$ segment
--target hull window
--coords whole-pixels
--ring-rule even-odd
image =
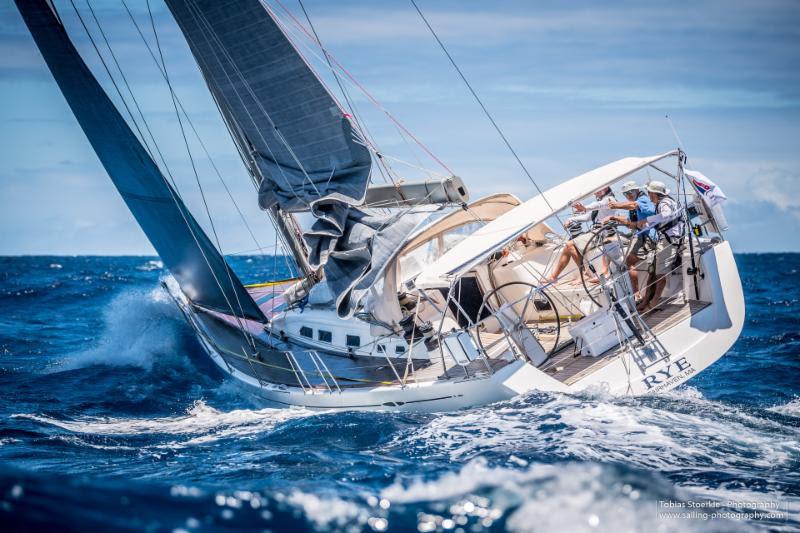
[[[331,343],[332,341],[332,332],[323,330],[318,330],[318,340],[322,342]]]
[[[309,327],[305,326],[304,326],[300,328],[300,335],[307,338],[313,338],[313,329]]]
[[[346,338],[346,346],[352,348],[359,348],[361,344],[360,341],[360,336],[356,335],[347,335]]]

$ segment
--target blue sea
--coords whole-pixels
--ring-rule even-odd
[[[661,531],[800,530],[800,254],[737,255],[747,299],[747,320],[741,339],[723,359],[681,388],[659,397],[633,399],[536,393],[491,406],[441,414],[331,413],[276,408],[259,401],[251,390],[228,379],[208,359],[159,283],[164,273],[157,259],[144,257],[0,257],[0,525],[5,530],[135,530],[164,531],[254,530],[441,531]],[[232,262],[246,283],[278,277],[272,257],[238,257]]]

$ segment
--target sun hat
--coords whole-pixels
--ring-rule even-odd
[[[669,194],[669,190],[668,190],[663,182],[657,181],[652,181],[647,184],[647,191],[656,194],[665,195]]]
[[[621,192],[624,193],[630,192],[632,191],[641,189],[641,187],[634,181],[628,181],[622,185]]]
[[[611,187],[610,186],[606,186],[602,188],[595,191],[594,194],[599,196],[604,197],[612,193]]]

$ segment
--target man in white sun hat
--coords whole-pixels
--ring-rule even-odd
[[[682,210],[676,201],[669,196],[669,191],[663,182],[657,181],[651,181],[646,188],[649,198],[656,206],[656,214],[638,222],[639,228],[654,227],[658,235],[658,241],[655,265],[655,288],[650,299],[644,300],[639,304],[639,310],[643,312],[654,308],[658,303],[666,284],[668,274],[679,267],[684,245],[684,237],[685,227]]]
[[[638,230],[637,222],[656,214],[655,206],[642,186],[634,181],[629,181],[623,184],[621,190],[626,200],[621,202],[613,201],[609,202],[609,207],[616,209],[623,209],[628,211],[627,217],[618,215],[608,217],[605,221],[614,221],[631,229],[635,234]],[[654,250],[657,237],[656,230],[652,229],[635,236],[631,250],[626,260],[636,300],[640,300],[639,281],[636,264],[647,257],[649,251]]]

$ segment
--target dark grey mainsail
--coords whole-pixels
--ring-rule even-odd
[[[258,0],[165,0],[182,30],[210,89],[252,174],[260,180],[259,203],[263,209],[279,209],[285,212],[310,211],[316,219],[312,228],[303,235],[306,245],[305,259],[314,270],[324,265],[325,276],[334,295],[340,315],[345,316],[353,312],[366,288],[381,273],[391,255],[385,252],[396,250],[422,216],[388,217],[358,206],[363,203],[370,176],[371,155],[363,140],[352,127],[350,120],[292,44],[266,7]]]
[[[265,209],[277,203],[287,211],[308,210],[313,202],[329,197],[353,204],[361,203],[368,183],[371,163],[370,153],[353,129],[348,118],[290,42],[259,0],[167,0],[167,4],[182,30],[213,94],[230,124],[236,127],[237,140],[258,169],[263,180],[259,195],[260,205]]]
[[[150,157],[81,58],[48,0],[16,0],[17,6],[48,66],[73,112],[102,163],[132,213],[157,252],[188,298],[194,303],[216,311],[265,322],[265,317]]]

